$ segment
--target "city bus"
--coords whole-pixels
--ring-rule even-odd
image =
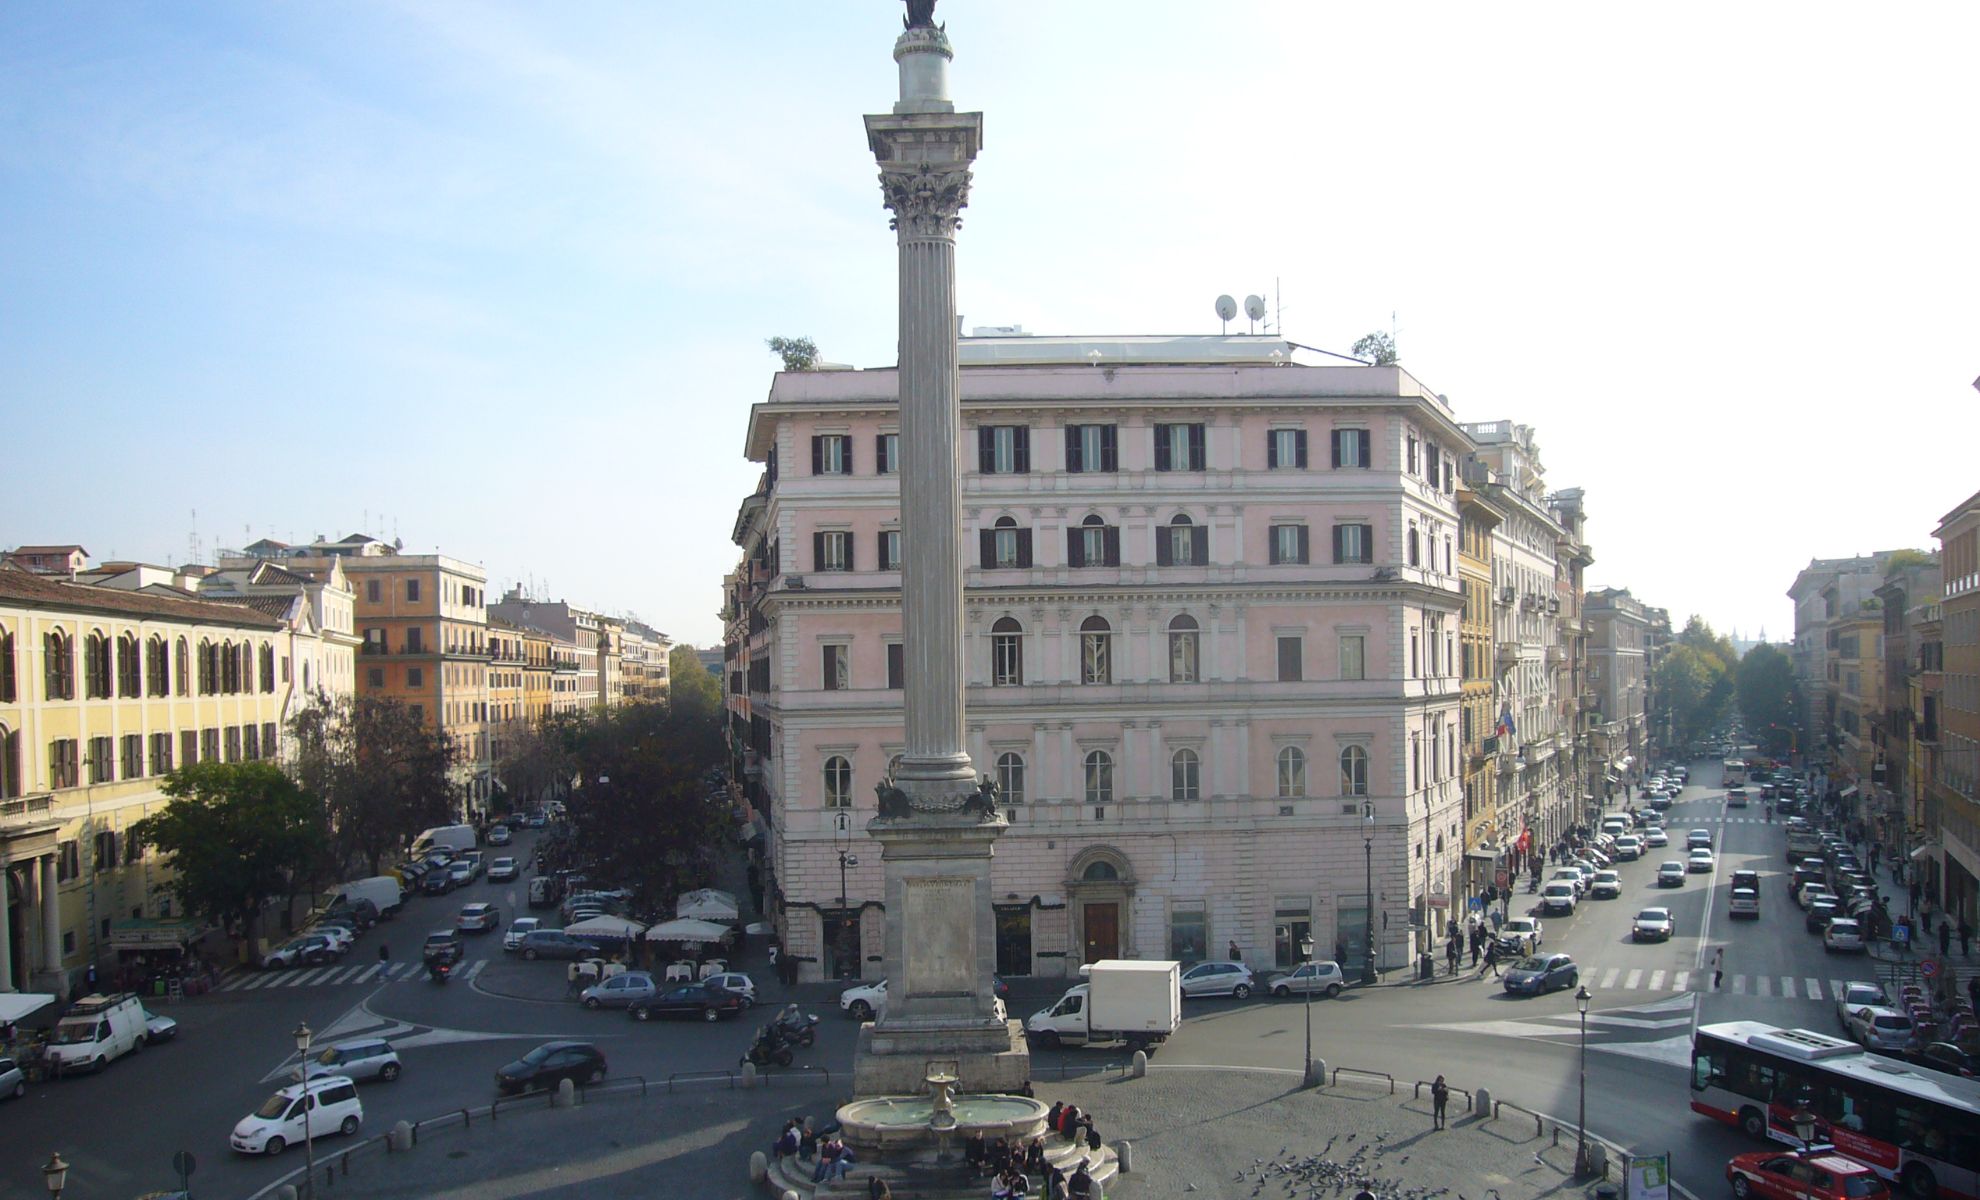
[[[1747,764],[1743,759],[1727,758],[1722,764],[1722,786],[1728,787],[1743,786],[1749,782]]]
[[[1693,1111],[1741,1128],[1750,1135],[1801,1147],[1790,1118],[1803,1108],[1815,1116],[1815,1139],[1866,1165],[1916,1198],[1953,1197],[1972,1200],[1980,1193],[1980,1082],[1869,1053],[1854,1043],[1809,1030],[1779,1028],[1759,1022],[1741,1021],[1701,1026],[1694,1033],[1691,1086]]]

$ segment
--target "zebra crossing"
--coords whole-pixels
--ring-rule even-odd
[[[238,970],[225,977],[215,990],[220,992],[249,991],[272,988],[375,984],[431,981],[431,973],[423,963],[392,961],[357,965],[334,965],[326,967],[306,967],[259,971]],[[460,982],[471,982],[490,961],[482,958],[458,970],[453,978]]]
[[[1689,992],[1713,993],[1711,972],[1617,967],[1582,966],[1581,978],[1594,992],[1637,991],[1679,993]],[[1850,981],[1786,975],[1728,974],[1716,991],[1725,994],[1792,1000],[1802,999],[1818,1001],[1839,999]]]

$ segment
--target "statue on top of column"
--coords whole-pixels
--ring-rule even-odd
[[[906,0],[907,15],[904,19],[904,29],[922,28],[937,28],[934,22],[933,15],[936,0]]]

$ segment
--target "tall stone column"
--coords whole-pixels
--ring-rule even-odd
[[[11,867],[0,867],[0,993],[14,992],[12,955],[10,909],[8,897],[11,871]]]
[[[903,544],[904,699],[906,748],[896,781],[912,794],[953,795],[973,790],[976,775],[965,745],[960,472],[958,457],[962,439],[955,297],[955,237],[971,180],[970,166],[981,144],[981,113],[956,113],[946,94],[946,67],[953,54],[944,32],[931,26],[914,26],[900,36],[893,55],[900,66],[901,98],[890,114],[865,117],[869,143],[880,165],[883,197],[899,241],[899,397],[902,455],[900,483]]]

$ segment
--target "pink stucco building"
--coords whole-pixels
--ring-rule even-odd
[[[1294,964],[1302,934],[1353,971],[1367,954],[1371,890],[1378,965],[1399,970],[1442,928],[1461,861],[1456,471],[1473,446],[1445,403],[1397,366],[1294,365],[1290,344],[1270,337],[1079,339],[1005,336],[961,340],[968,752],[998,783],[1011,825],[994,858],[1000,973],[1062,976],[1099,957],[1223,958],[1233,943],[1252,965]],[[759,869],[782,946],[806,979],[879,975],[883,920],[879,852],[862,834],[891,760],[902,751],[902,655],[896,373],[889,369],[781,373],[750,415],[744,452],[766,470],[735,520],[743,561],[726,582],[731,733],[745,793],[763,825]]]

